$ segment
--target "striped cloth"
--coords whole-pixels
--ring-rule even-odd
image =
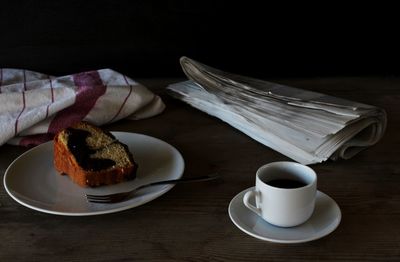
[[[33,146],[51,140],[56,132],[79,121],[87,121],[99,126],[117,121],[124,118],[139,119],[150,117],[159,114],[164,110],[165,106],[160,97],[154,94],[147,88],[122,74],[109,69],[86,72],[59,77],[55,77],[27,70],[13,69],[0,69],[0,145],[7,143],[25,146]]]

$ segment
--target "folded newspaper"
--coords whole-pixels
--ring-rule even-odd
[[[259,142],[273,149],[302,164],[312,164],[322,162],[330,158],[334,160],[341,158],[349,159],[363,149],[378,142],[385,131],[387,119],[385,111],[377,107],[305,90],[229,73],[202,64],[186,57],[182,57],[180,61],[183,70],[189,80],[170,85],[167,89],[171,95],[202,111],[221,119]]]

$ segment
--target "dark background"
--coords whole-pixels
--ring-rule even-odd
[[[93,69],[112,68],[135,77],[183,77],[178,61],[179,57],[185,55],[210,65],[224,70],[256,77],[288,77],[398,75],[399,65],[398,16],[394,7],[361,4],[357,6],[341,5],[336,2],[307,6],[289,2],[283,3],[279,6],[258,2],[243,1],[235,3],[227,1],[67,1],[63,0],[55,1],[19,1],[1,1],[0,18],[0,67],[24,68],[55,75],[61,75]]]

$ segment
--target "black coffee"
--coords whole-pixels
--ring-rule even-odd
[[[268,181],[267,184],[274,187],[281,188],[289,189],[303,187],[307,185],[307,184],[301,181],[289,179],[276,179],[274,180]]]

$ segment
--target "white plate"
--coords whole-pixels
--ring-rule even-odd
[[[137,196],[124,202],[108,204],[87,203],[84,193],[105,194],[127,190],[134,188],[135,186],[161,180],[177,179],[182,177],[184,169],[184,161],[180,153],[172,146],[162,140],[141,134],[121,132],[112,132],[116,138],[128,146],[139,166],[136,179],[118,184],[93,188],[83,188],[72,182],[69,177],[58,174],[53,165],[53,142],[51,141],[38,146],[26,152],[13,161],[6,171],[4,177],[4,185],[8,194],[19,203],[29,208],[42,212],[59,215],[77,216],[96,215],[116,212],[139,206],[157,198],[171,189],[175,185],[162,185],[150,187],[139,191]]]
[[[243,197],[246,192],[253,189],[255,187],[252,187],[241,192],[232,199],[228,208],[230,217],[234,224],[245,233],[262,240],[280,243],[300,243],[315,240],[324,237],[336,229],[341,220],[341,212],[339,207],[334,200],[325,194],[319,191],[317,193],[316,205],[313,214],[309,220],[299,226],[287,228],[274,226],[265,221],[253,212],[243,205]]]

